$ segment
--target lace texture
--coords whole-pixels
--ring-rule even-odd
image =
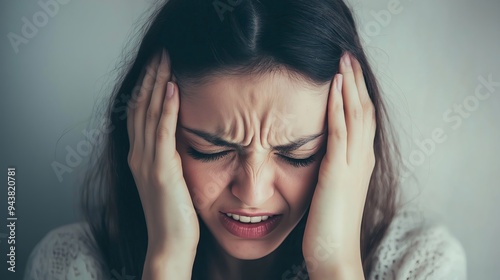
[[[80,280],[109,279],[104,277],[102,261],[96,252],[94,239],[88,236],[89,228],[86,223],[74,223],[59,227],[49,232],[34,248],[29,257],[25,271],[24,280]]]
[[[405,209],[398,214],[392,222],[388,230],[376,252],[374,260],[372,274],[366,279],[373,280],[390,280],[395,279],[400,280],[464,280],[467,278],[466,267],[466,256],[463,248],[457,239],[450,234],[446,227],[434,221],[426,220],[419,211],[412,209]]]
[[[436,223],[428,223],[417,210],[406,209],[399,212],[391,224],[375,254],[372,273],[366,278],[369,280],[466,280],[466,259],[464,250],[458,240],[452,236],[444,226]],[[23,280],[69,280],[78,279],[92,280],[96,279],[125,280],[139,279],[140,277],[128,276],[125,271],[104,271],[105,266],[97,253],[94,240],[84,233],[89,231],[87,223],[80,222],[59,227],[49,232],[35,247],[30,255]]]

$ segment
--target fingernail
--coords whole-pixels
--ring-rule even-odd
[[[171,98],[173,96],[174,90],[174,86],[172,82],[168,82],[167,85],[167,89],[166,96],[167,98]]]
[[[343,79],[343,75],[341,74],[337,74],[336,81],[336,90],[337,88],[338,92],[341,92],[342,90]]]
[[[347,66],[351,66],[351,61],[349,52],[348,54],[347,52],[344,56],[344,64]]]

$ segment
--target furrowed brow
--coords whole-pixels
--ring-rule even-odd
[[[193,129],[180,125],[179,126],[188,132],[193,134],[216,146],[233,148],[242,151],[244,148],[244,146],[240,144],[227,141],[223,139],[219,136],[205,131]],[[302,137],[293,141],[288,144],[275,146],[271,146],[273,149],[283,153],[288,153],[295,150],[308,143],[325,134],[325,131],[320,132],[320,133]]]
[[[243,146],[239,144],[235,143],[229,142],[221,138],[216,134],[213,134],[205,131],[194,129],[189,128],[181,125],[179,125],[180,127],[188,132],[193,134],[197,136],[214,145],[224,147],[229,147],[237,149],[243,149]]]
[[[288,144],[276,146],[272,146],[272,148],[282,153],[288,153],[292,151],[296,150],[302,146],[320,137],[325,134],[325,131],[320,132],[320,133],[302,137]]]

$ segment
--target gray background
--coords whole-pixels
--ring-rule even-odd
[[[500,246],[497,238],[500,234],[499,210],[500,190],[500,153],[497,145],[500,141],[499,117],[500,87],[495,87],[487,99],[479,100],[473,96],[482,76],[500,82],[500,0],[467,1],[463,0],[423,1],[400,0],[397,9],[387,7],[395,0],[351,1],[367,50],[388,100],[400,140],[403,156],[412,168],[417,179],[403,178],[403,189],[409,202],[422,209],[428,216],[440,219],[461,242],[467,253],[468,279],[499,279]],[[132,47],[128,44],[154,0],[68,1],[60,7],[16,52],[7,35],[11,32],[21,35],[24,16],[33,23],[33,16],[45,12],[36,0],[24,1],[7,1],[0,4],[1,97],[0,110],[0,173],[12,166],[17,168],[16,208],[17,212],[17,275],[21,277],[28,255],[34,246],[50,229],[78,220],[76,189],[86,168],[87,155],[59,180],[51,165],[55,161],[65,164],[68,149],[75,151],[86,140],[83,130],[93,125],[89,121],[97,105],[110,93],[123,50]],[[429,142],[435,129],[441,129],[444,139],[426,152],[419,147],[418,142]],[[5,275],[6,227],[0,226],[1,275]],[[5,222],[6,208],[6,183],[0,192],[0,219]],[[465,102],[465,115],[450,112],[457,105]],[[443,114],[455,116],[455,122],[444,119]]]

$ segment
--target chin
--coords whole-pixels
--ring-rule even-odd
[[[236,239],[228,240],[227,239],[221,242],[215,238],[224,251],[229,255],[235,258],[243,260],[255,260],[263,258],[269,255],[275,251],[282,243],[286,236],[282,237],[284,238],[278,240],[274,239],[264,240],[241,240]]]

